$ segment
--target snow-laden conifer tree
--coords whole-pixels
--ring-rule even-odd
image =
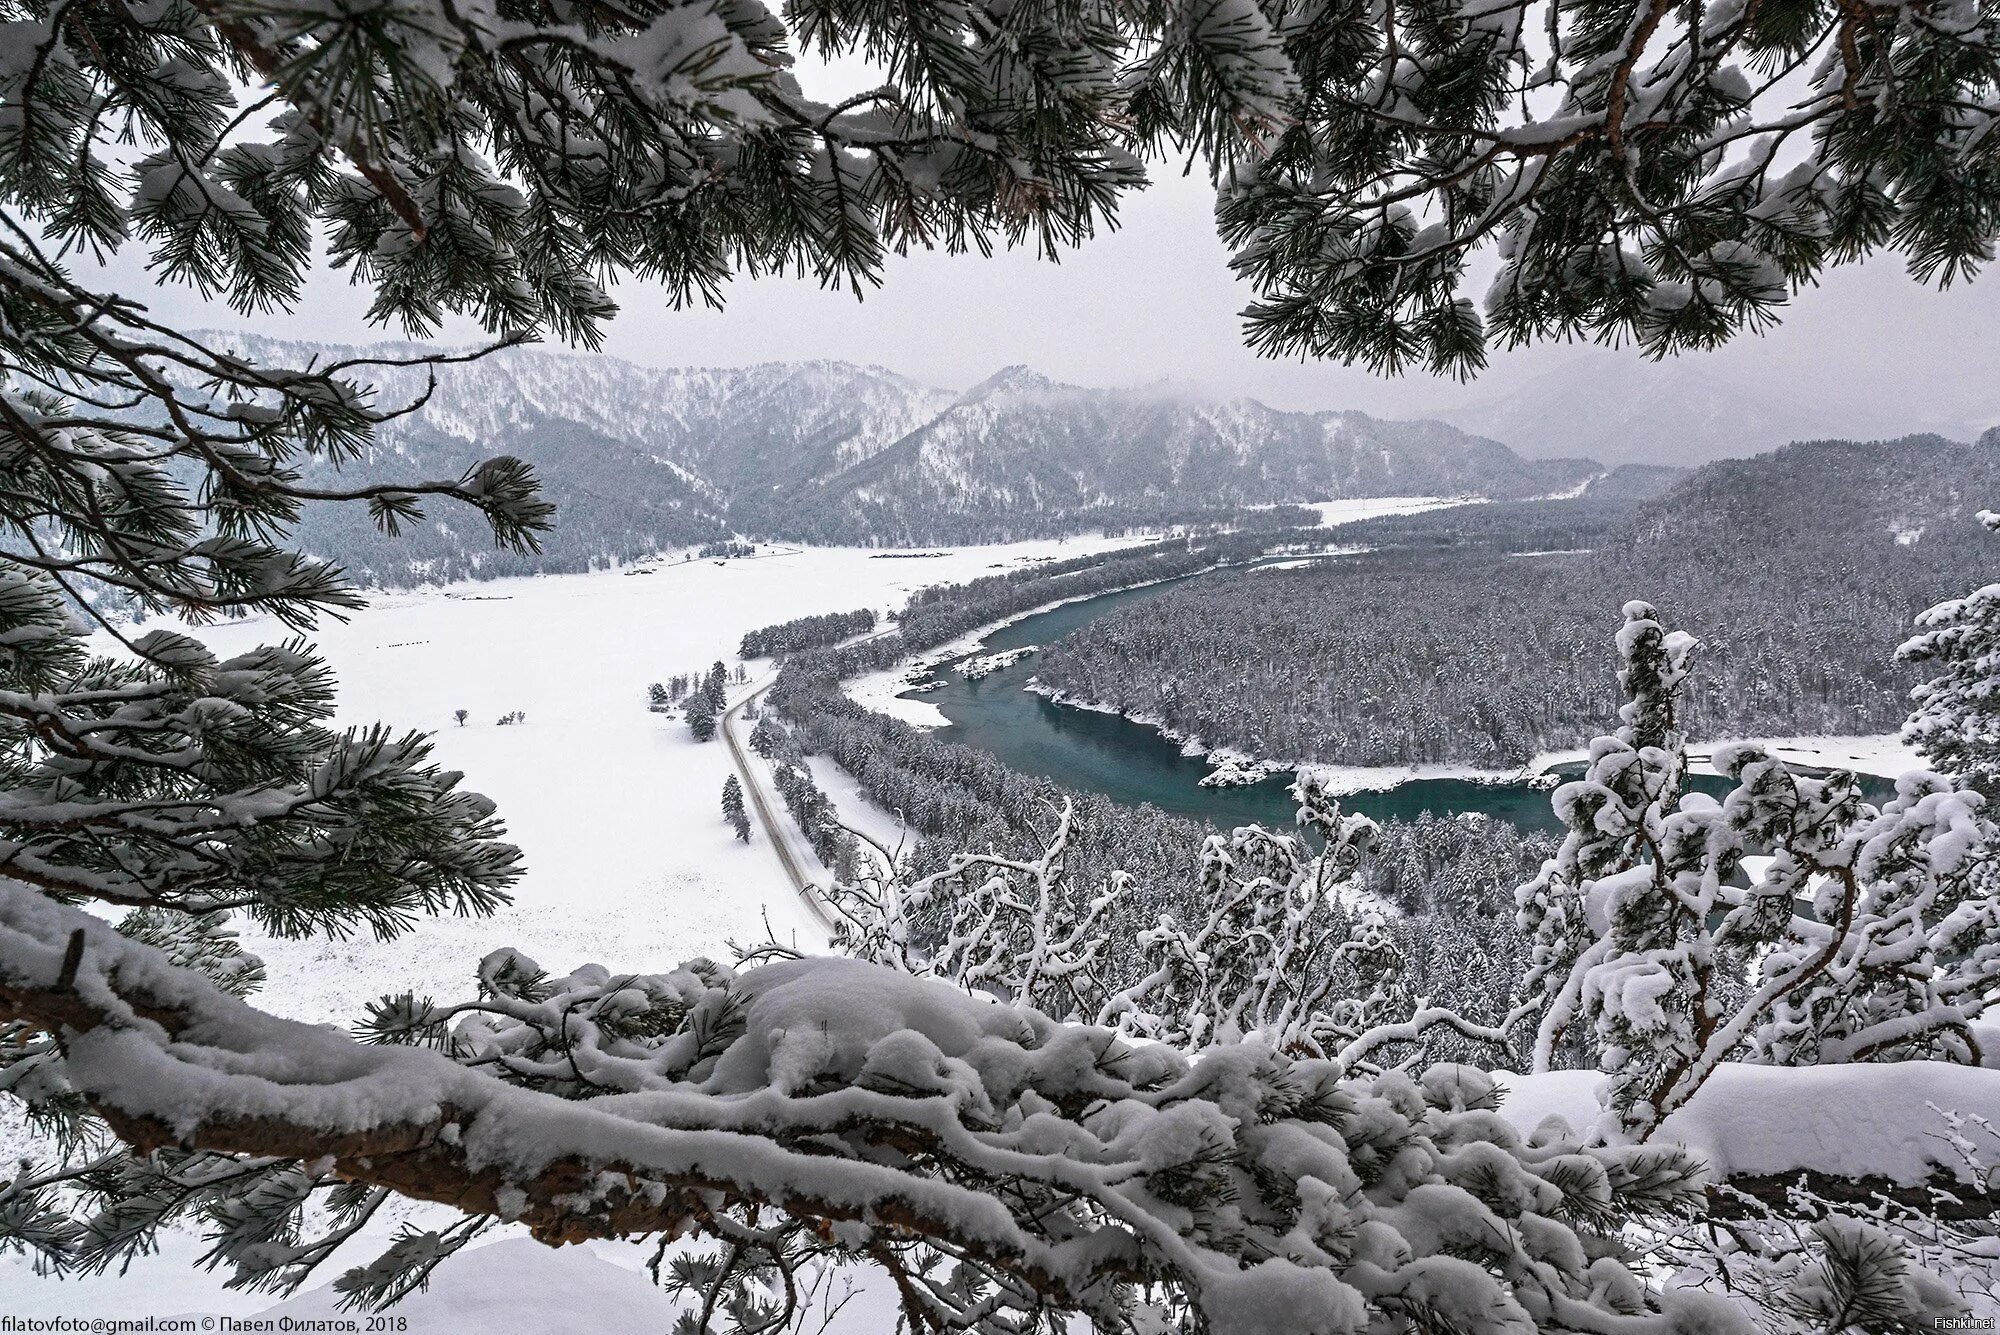
[[[1914,710],[1904,730],[1904,739],[1918,748],[1936,770],[1991,799],[2000,798],[2000,585],[1987,585],[1961,598],[1949,600],[1926,611],[1917,620],[1918,633],[1898,648],[1901,661],[1934,666],[1938,674],[1913,690]],[[2000,514],[1983,510],[1978,518],[1989,531],[2000,531]]]
[[[725,819],[731,826],[737,838],[746,843],[750,839],[751,825],[745,806],[744,795],[739,779],[732,773],[725,779],[721,793],[721,808]]]
[[[707,742],[714,737],[718,724],[718,713],[712,695],[704,689],[689,694],[682,708],[691,734],[697,742]]]
[[[1853,774],[1803,777],[1755,744],[1716,748],[1713,764],[1737,786],[1720,801],[1685,789],[1685,741],[1675,725],[1674,703],[1697,648],[1687,636],[1665,630],[1652,606],[1634,601],[1617,636],[1624,704],[1617,733],[1594,741],[1585,777],[1558,788],[1553,801],[1571,830],[1558,853],[1518,895],[1521,927],[1537,940],[1529,987],[1543,1006],[1534,1058],[1545,1070],[1563,1039],[1583,1027],[1607,1077],[1600,1133],[1613,1140],[1645,1140],[1728,1060],[1799,1064],[1927,1058],[1976,1064],[1982,1056],[1973,1023],[2000,999],[2000,902],[1982,887],[1990,859],[1977,794],[1924,771],[1903,776],[1893,799],[1879,808],[1863,801]]]

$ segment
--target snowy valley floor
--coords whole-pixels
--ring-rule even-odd
[[[245,944],[266,960],[273,983],[258,1004],[294,1018],[347,1025],[375,995],[405,989],[441,998],[471,996],[480,957],[508,945],[561,972],[592,961],[614,969],[659,970],[700,955],[730,960],[729,941],[755,942],[770,933],[811,950],[826,942],[761,832],[749,845],[737,842],[720,814],[719,793],[732,764],[721,741],[696,744],[681,719],[648,712],[647,683],[734,658],[744,631],[810,613],[900,607],[914,588],[1142,542],[1143,537],[1054,540],[896,556],[859,549],[783,549],[758,559],[651,563],[623,571],[506,580],[382,594],[347,623],[327,623],[313,636],[339,676],[338,723],[434,731],[437,760],[495,801],[529,867],[511,906],[488,920],[433,919],[398,940],[280,941],[251,935]],[[521,1239],[490,1259],[462,1256],[441,1270],[432,1291],[399,1308],[414,1335],[665,1329],[672,1305],[640,1271],[648,1249],[610,1246],[552,1252]],[[198,1239],[177,1234],[166,1251],[119,1275],[60,1281],[40,1276],[19,1256],[0,1258],[0,1316],[96,1318],[261,1313],[273,1308],[272,1295],[225,1291],[222,1276],[197,1269]],[[253,619],[195,632],[223,656],[288,637],[282,625]],[[499,1273],[518,1273],[532,1268],[546,1303],[474,1301]],[[306,1293],[272,1314],[332,1314],[331,1295]],[[866,1333],[888,1328],[857,1303],[836,1328]],[[389,1223],[344,1253],[348,1265],[368,1259],[394,1227]],[[499,727],[497,718],[524,710],[525,723]],[[339,1258],[320,1273],[329,1282],[343,1266]],[[753,682],[769,665],[752,662]]]

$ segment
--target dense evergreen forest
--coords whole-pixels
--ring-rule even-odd
[[[1921,437],[1886,443],[1818,442],[1703,467],[1659,499],[1624,509],[1591,500],[1477,507],[1356,523],[1338,534],[1381,549],[1300,568],[1220,572],[1101,618],[1041,652],[1038,682],[1068,698],[1103,703],[1204,740],[1272,758],[1359,764],[1437,762],[1514,766],[1541,750],[1575,745],[1601,729],[1617,697],[1612,665],[1603,647],[1625,600],[1646,598],[1703,641],[1683,718],[1695,737],[1884,732],[1902,721],[1914,675],[1891,660],[1917,611],[1985,580],[1992,551],[1973,514],[2000,495],[2000,450]]]
[[[791,668],[782,674],[752,740],[778,767],[780,792],[825,862],[837,868],[845,861],[843,832],[825,822],[831,808],[802,763],[807,755],[825,756],[853,776],[871,802],[903,821],[911,837],[902,852],[918,873],[937,871],[957,852],[978,849],[1026,859],[1038,853],[1063,801],[1074,804],[1071,885],[1098,887],[1116,870],[1132,875],[1135,889],[1120,905],[1114,931],[1137,930],[1169,912],[1188,920],[1203,912],[1197,876],[1200,842],[1214,827],[1144,805],[1133,807],[1012,770],[988,753],[865,709],[845,695],[833,680]],[[1361,896],[1390,910],[1389,928],[1406,958],[1405,979],[1412,994],[1450,1000],[1480,1014],[1503,1013],[1527,962],[1528,940],[1513,931],[1513,891],[1555,851],[1555,841],[1495,819],[1428,817],[1384,824],[1355,881]],[[1434,1055],[1460,1055],[1453,1043],[1443,1041]]]
[[[745,633],[739,644],[739,655],[745,659],[781,654],[787,654],[836,643],[841,640],[874,630],[877,618],[873,609],[863,608],[843,613],[829,613],[802,617]]]
[[[1357,763],[1440,761],[1510,764],[1603,731],[1619,704],[1611,642],[1621,604],[1637,596],[1656,601],[1703,641],[1684,716],[1695,734],[1887,731],[1904,717],[1909,673],[1891,660],[1915,612],[1979,580],[1991,550],[1973,515],[1987,496],[2000,496],[2000,450],[1916,437],[1886,444],[1814,443],[1700,469],[1655,498],[1641,488],[1571,499],[1485,504],[1313,529],[1217,535],[1065,560],[916,592],[890,634],[842,647],[800,647],[788,659],[757,741],[781,766],[783,796],[831,864],[847,855],[803,757],[821,754],[855,777],[868,798],[908,826],[911,864],[928,872],[966,848],[1032,856],[1065,799],[1076,807],[1073,867],[1080,886],[1126,870],[1140,886],[1121,911],[1136,919],[1190,910],[1202,824],[1014,772],[988,753],[868,711],[841,692],[839,680],[896,663],[1005,617],[1061,599],[1200,573],[1043,648],[1038,673],[1044,685],[1160,718],[1175,729],[1263,754]],[[1388,823],[1360,873],[1359,888],[1391,908],[1413,989],[1489,1011],[1502,1005],[1525,965],[1525,941],[1511,930],[1512,891],[1554,851],[1550,839],[1486,818]],[[1311,551],[1329,544],[1372,549],[1291,568],[1227,568],[1273,550]]]

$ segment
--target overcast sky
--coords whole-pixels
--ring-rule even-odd
[[[616,292],[623,310],[608,334],[611,353],[647,363],[721,365],[821,357],[876,363],[943,387],[963,388],[1008,363],[1025,362],[1061,379],[1089,385],[1128,385],[1167,380],[1297,408],[1353,407],[1384,416],[1413,416],[1490,401],[1549,374],[1601,376],[1613,385],[1638,372],[1634,353],[1615,359],[1594,349],[1553,345],[1499,356],[1487,374],[1468,387],[1418,374],[1391,381],[1336,365],[1274,362],[1254,357],[1241,345],[1237,315],[1250,293],[1232,280],[1213,230],[1207,181],[1170,176],[1128,203],[1121,227],[1054,265],[1024,251],[988,259],[924,254],[890,260],[884,287],[860,302],[848,293],[823,291],[810,279],[770,279],[734,284],[726,311],[671,312],[655,288],[628,284]],[[1797,299],[1781,329],[1690,361],[1723,381],[1851,407],[1855,434],[2000,421],[2000,273],[1943,294],[1910,281],[1893,257],[1838,272]],[[364,322],[365,296],[347,286],[344,275],[321,271],[296,314],[245,321],[223,308],[205,310],[184,293],[159,292],[154,306],[184,320],[344,342],[384,336]],[[121,260],[126,284],[140,277]]]

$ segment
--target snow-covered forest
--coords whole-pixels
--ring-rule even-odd
[[[1705,650],[1686,688],[1683,718],[1692,736],[1707,738],[1892,732],[1904,717],[1918,672],[1892,656],[1916,613],[1980,579],[1992,561],[1971,514],[2000,480],[2000,456],[1991,445],[1925,440],[1802,443],[1752,459],[1711,464],[1682,479],[1665,495],[1627,510],[1587,501],[1475,508],[1368,521],[1340,533],[1377,551],[1308,568],[1217,575],[1095,622],[1039,654],[1036,676],[1051,691],[1163,723],[1180,734],[1269,758],[1366,765],[1453,762],[1505,769],[1588,740],[1616,697],[1615,676],[1600,651],[1605,609],[1641,589],[1676,614]]]

